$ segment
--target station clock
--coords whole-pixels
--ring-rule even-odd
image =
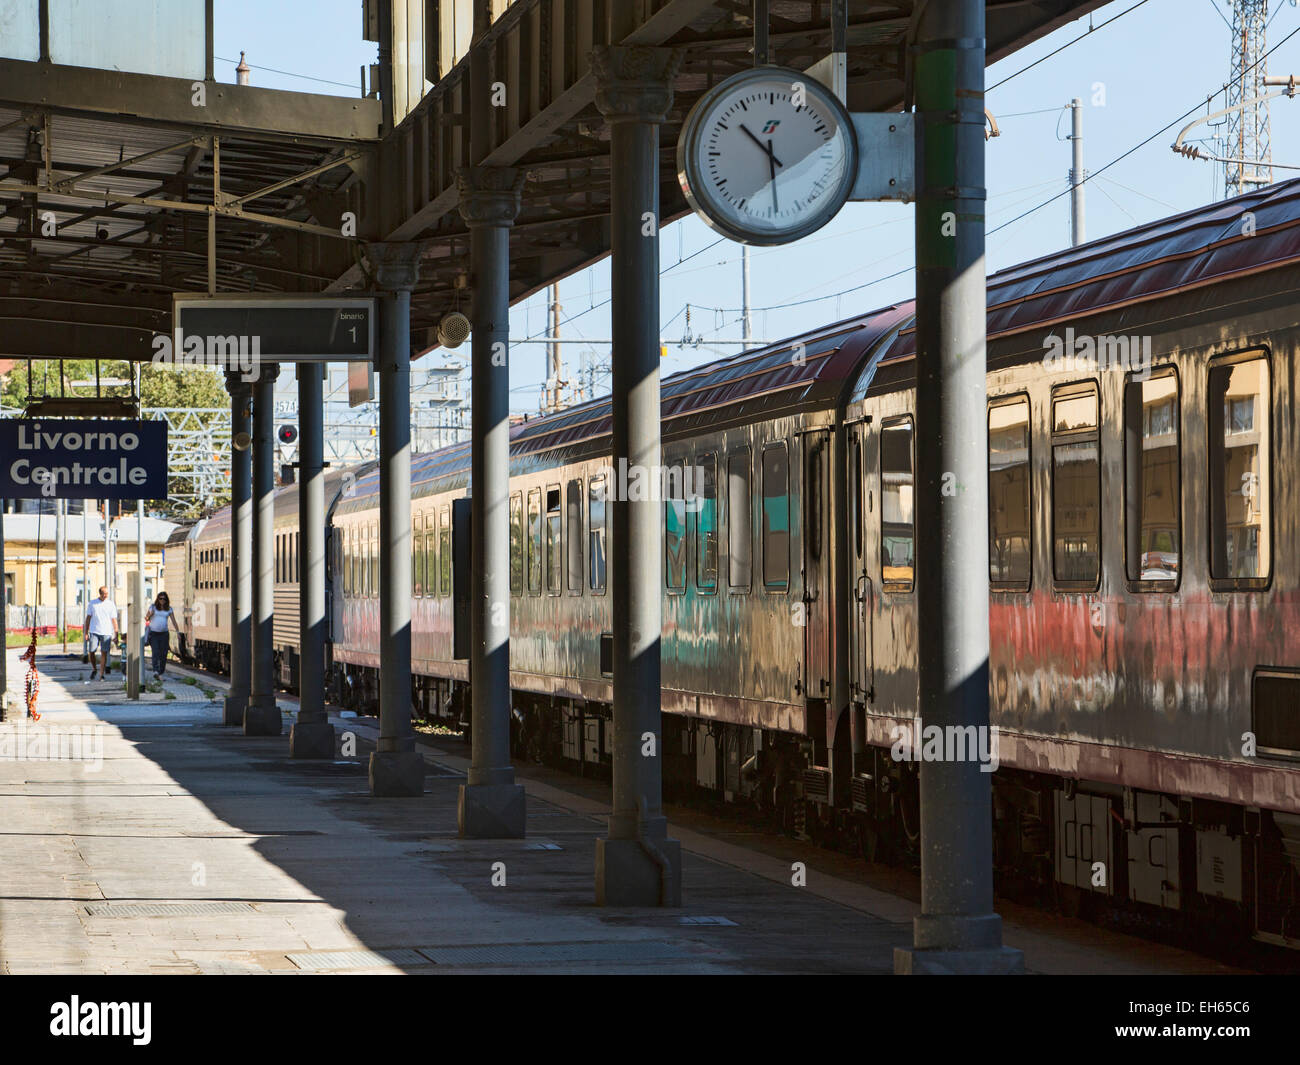
[[[684,124],[677,147],[678,180],[690,206],[711,228],[739,242],[758,245],[776,245],[795,241],[819,229],[833,218],[850,196],[858,171],[858,145],[852,121],[843,104],[827,87],[806,73],[767,65],[733,75],[707,92],[693,107]]]

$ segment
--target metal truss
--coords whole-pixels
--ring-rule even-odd
[[[1229,198],[1272,183],[1269,104],[1261,92],[1267,75],[1266,38],[1268,0],[1234,0],[1230,78],[1227,85],[1227,118],[1225,174],[1225,193]]]
[[[141,411],[142,419],[166,421],[168,428],[168,453],[169,509],[178,516],[194,516],[223,502],[229,496],[231,461],[230,409],[221,408],[146,408]]]

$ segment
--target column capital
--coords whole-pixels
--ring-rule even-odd
[[[254,384],[263,382],[272,383],[278,378],[280,370],[280,364],[276,362],[265,362],[256,364],[257,376],[254,380]]]
[[[460,212],[468,227],[487,226],[511,226],[521,207],[521,193],[525,175],[524,170],[508,167],[471,166],[462,168],[456,177]]]
[[[227,369],[225,373],[226,389],[233,399],[247,398],[251,394],[252,388],[251,382],[242,370]]]
[[[599,46],[592,51],[591,58],[596,77],[596,104],[608,122],[633,121],[662,124],[671,108],[673,97],[673,82],[683,58],[683,50],[642,46]]]
[[[369,263],[378,287],[385,291],[411,290],[418,280],[423,244],[418,241],[392,241],[388,242],[373,242],[366,245],[364,253]]]

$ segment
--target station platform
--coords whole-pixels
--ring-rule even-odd
[[[169,669],[161,691],[129,702],[119,674],[88,684],[89,667],[55,652],[40,654],[40,722],[24,722],[20,695],[26,666],[8,651],[10,711],[0,730],[0,971],[7,973],[335,973],[381,972],[892,973],[892,948],[909,944],[916,902],[865,883],[846,858],[797,841],[745,834],[686,811],[668,811],[684,852],[684,907],[673,910],[599,908],[594,903],[594,850],[608,812],[607,785],[521,768],[528,795],[528,839],[520,841],[464,841],[456,838],[456,798],[468,761],[450,750],[423,746],[428,771],[422,798],[374,799],[367,792],[367,758],[376,730],[374,720],[332,714],[339,733],[355,736],[356,752],[326,763],[290,760],[287,735],[297,704],[284,698],[285,736],[252,739],[221,723],[223,684],[205,675]],[[1010,915],[1002,905],[1006,943],[1024,950],[1028,972],[1165,973],[1228,972],[1226,967],[1183,951],[1030,911]],[[792,883],[796,861],[806,865],[806,885]]]

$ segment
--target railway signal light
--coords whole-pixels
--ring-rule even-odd
[[[278,438],[281,444],[288,445],[292,444],[298,439],[298,431],[296,427],[292,425],[282,425],[278,431]]]

